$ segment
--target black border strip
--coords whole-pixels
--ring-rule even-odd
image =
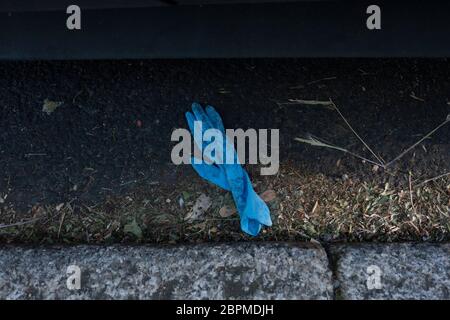
[[[189,6],[169,6],[146,8],[82,10],[82,29],[70,31],[66,28],[67,13],[55,11],[23,12],[0,12],[0,59],[80,59],[209,58],[283,57],[450,57],[450,1],[392,1],[303,1],[299,2]],[[370,30],[366,28],[366,6],[375,3],[381,7],[382,30]]]

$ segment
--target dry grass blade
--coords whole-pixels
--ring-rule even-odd
[[[412,174],[413,173],[409,172],[409,188],[410,200],[413,213],[417,216],[417,212],[416,208],[414,204],[413,192],[412,183]]]
[[[384,162],[385,163],[382,158],[377,155],[368,145],[359,135],[353,128],[341,112],[340,110],[334,102],[333,102],[330,97],[330,103],[333,108],[337,111],[339,115],[343,120],[349,128],[353,133],[369,151],[376,159],[379,163],[377,163],[378,165],[383,166],[384,166]]]
[[[18,222],[10,224],[0,224],[0,229],[8,228],[11,227],[20,226],[33,223],[37,221],[43,219],[41,218],[33,218],[35,219],[25,220],[27,221]]]
[[[292,99],[288,99],[288,102],[281,102],[277,104],[280,105],[303,105],[318,106],[322,106],[330,108],[328,109],[333,109],[333,107],[332,102],[328,101],[314,100]]]
[[[419,187],[430,182],[435,181],[442,178],[449,176],[450,176],[450,172],[448,172],[443,174],[442,174],[432,178],[428,179],[427,179],[416,185],[415,186],[415,187]]]
[[[337,150],[348,153],[349,152],[347,149],[337,146],[325,143],[315,138],[310,135],[309,134],[306,138],[302,138],[298,137],[293,140],[295,140],[304,143],[314,146],[321,147],[329,148]]]
[[[334,149],[351,154],[359,158],[382,167],[384,167],[385,161],[372,150],[369,146],[360,136],[343,115],[340,110],[331,98],[327,101],[315,100],[289,99],[288,102],[282,103],[277,103],[280,105],[293,105],[297,104],[310,105],[316,105],[323,106],[336,111],[343,120],[347,126],[358,139],[369,151],[375,158],[377,162],[372,161],[361,156],[355,154],[343,148],[332,145],[326,144],[315,139],[308,138],[306,139],[296,138],[296,140],[302,142],[310,144],[316,146],[325,147]]]
[[[376,162],[359,155],[352,152],[344,148],[334,145],[326,143],[325,143],[310,135],[309,135],[305,138],[300,138],[298,137],[294,139],[294,140],[314,146],[327,148],[337,150],[351,155],[355,157],[368,162],[379,166],[384,166],[381,164]]]
[[[393,163],[397,161],[409,152],[420,144],[425,140],[435,133],[437,131],[448,123],[450,122],[450,114],[448,114],[445,121],[443,122],[424,136],[418,141],[409,147],[405,150],[399,155],[384,166],[388,167]]]
[[[309,85],[317,83],[323,81],[330,80],[334,80],[338,78],[335,76],[330,76],[332,77],[327,77],[323,78],[308,82],[307,85]]]

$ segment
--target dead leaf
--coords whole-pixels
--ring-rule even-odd
[[[212,203],[210,198],[204,194],[202,193],[197,199],[193,207],[189,213],[188,213],[184,219],[186,221],[193,221],[198,219],[208,210]]]
[[[235,207],[233,206],[228,206],[226,205],[219,209],[219,215],[224,218],[230,217],[231,216],[235,214],[236,214],[237,211]]]
[[[52,113],[59,107],[63,104],[63,102],[57,101],[53,101],[46,99],[45,98],[42,110],[44,112],[48,114],[46,115],[50,115]]]
[[[276,198],[276,194],[274,190],[267,190],[260,195],[263,200],[263,201],[267,202],[271,202],[272,201]]]
[[[209,233],[217,233],[217,228],[216,227],[212,227],[209,231]]]
[[[135,219],[133,221],[124,226],[124,232],[126,233],[130,233],[137,237],[138,239],[142,238],[143,232],[142,234],[142,230]]]

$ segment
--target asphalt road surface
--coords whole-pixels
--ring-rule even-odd
[[[388,162],[444,121],[450,112],[450,67],[447,60],[365,59],[302,59],[298,60],[165,60],[143,61],[13,62],[0,62],[0,194],[2,202],[26,211],[36,204],[55,204],[69,201],[89,203],[99,201],[110,195],[123,193],[139,184],[144,187],[155,183],[170,186],[194,173],[189,166],[176,166],[170,163],[171,135],[174,128],[186,128],[184,115],[193,101],[212,104],[220,112],[227,128],[280,128],[280,162],[290,160],[301,165],[304,170],[337,177],[349,172],[362,179],[384,179],[393,183],[405,183],[390,175],[378,177],[362,162],[349,156],[342,165],[336,166],[337,159],[343,155],[336,151],[304,145],[293,139],[309,133],[371,159],[371,155],[359,142],[336,112],[319,105],[282,105],[290,99],[319,100],[332,99],[349,122],[372,149]],[[416,177],[430,177],[450,171],[450,126],[445,126],[395,164],[396,169],[406,172],[412,169]],[[43,106],[57,109],[50,113],[43,112]]]

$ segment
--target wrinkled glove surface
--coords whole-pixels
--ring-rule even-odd
[[[249,177],[247,173],[240,164],[237,153],[234,148],[233,142],[228,141],[221,117],[212,106],[207,106],[204,111],[198,103],[192,103],[192,112],[186,112],[187,122],[191,132],[194,136],[195,143],[204,150],[208,143],[204,142],[202,138],[205,131],[209,129],[214,129],[221,133],[223,140],[223,152],[213,155],[209,162],[203,161],[201,163],[193,158],[191,162],[194,169],[201,177],[222,188],[231,192],[240,216],[241,230],[255,237],[260,232],[262,225],[271,226],[272,224],[269,209],[264,201],[255,192]],[[202,132],[194,130],[196,120],[202,123]],[[234,160],[233,164],[226,164],[226,156],[229,152],[233,154],[228,157]]]

